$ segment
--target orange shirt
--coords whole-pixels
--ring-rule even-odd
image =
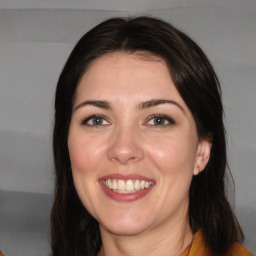
[[[210,256],[212,255],[209,248],[206,243],[204,237],[202,230],[199,230],[195,235],[194,239],[192,243],[180,256]],[[239,243],[237,242],[235,242],[229,249],[226,255],[227,256],[253,256],[246,248]],[[4,255],[0,250],[0,256],[4,256]]]
[[[192,243],[180,256],[210,256],[212,255],[208,246],[206,243],[202,230],[199,230],[195,235],[194,239]],[[253,256],[246,248],[239,243],[235,241],[229,249],[226,255],[227,256]]]

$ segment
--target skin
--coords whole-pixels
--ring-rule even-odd
[[[75,99],[68,139],[68,144],[75,187],[82,202],[87,209],[99,222],[103,245],[99,255],[111,256],[120,255],[180,255],[185,248],[191,243],[193,236],[188,223],[188,192],[193,175],[197,175],[205,166],[209,158],[211,145],[208,141],[198,138],[194,119],[190,111],[176,89],[165,62],[156,56],[142,57],[138,54],[112,53],[103,56],[94,61],[83,76],[78,86]],[[99,178],[113,173],[128,174],[138,174],[154,180],[155,184],[149,193],[138,200],[130,202],[117,202],[106,195],[99,184]],[[175,103],[165,103],[149,107],[141,108],[142,103],[153,99],[161,99],[170,100]],[[111,107],[107,109],[82,102],[99,100],[108,102]],[[87,123],[83,122],[87,118],[95,114],[105,116],[100,119],[90,119]],[[170,123],[168,119],[151,117],[157,114],[161,114],[169,117],[175,121]],[[98,121],[100,125],[94,125],[94,121]],[[161,125],[156,125],[159,120]]]

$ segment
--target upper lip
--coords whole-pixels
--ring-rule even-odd
[[[154,180],[145,176],[134,174],[127,174],[113,173],[115,174],[111,174],[100,177],[99,180],[115,179],[126,180],[144,180],[150,182],[155,182]]]

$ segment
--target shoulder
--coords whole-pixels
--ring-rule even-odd
[[[211,256],[213,255],[205,239],[205,237],[202,230],[199,230],[195,235],[192,244],[179,256]],[[253,256],[245,247],[238,242],[234,242],[229,248],[225,256]]]
[[[234,242],[236,243],[233,243],[231,247],[229,249],[226,255],[227,256],[252,256],[252,254],[242,245],[238,242]]]

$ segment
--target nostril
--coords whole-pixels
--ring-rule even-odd
[[[121,148],[113,147],[108,149],[108,158],[112,161],[116,161],[121,163],[124,164],[132,162],[140,161],[144,156],[143,150],[139,148],[131,147]]]
[[[115,130],[112,135],[111,139],[109,143],[109,146],[107,154],[108,154],[108,158],[112,161],[118,162],[122,164],[126,164],[132,162],[140,161],[143,157],[144,155],[143,150],[143,146],[142,148],[143,143],[139,143],[140,138],[139,136],[135,136],[136,131],[135,131],[131,128],[126,128],[128,127],[123,128],[119,127],[118,130]]]

